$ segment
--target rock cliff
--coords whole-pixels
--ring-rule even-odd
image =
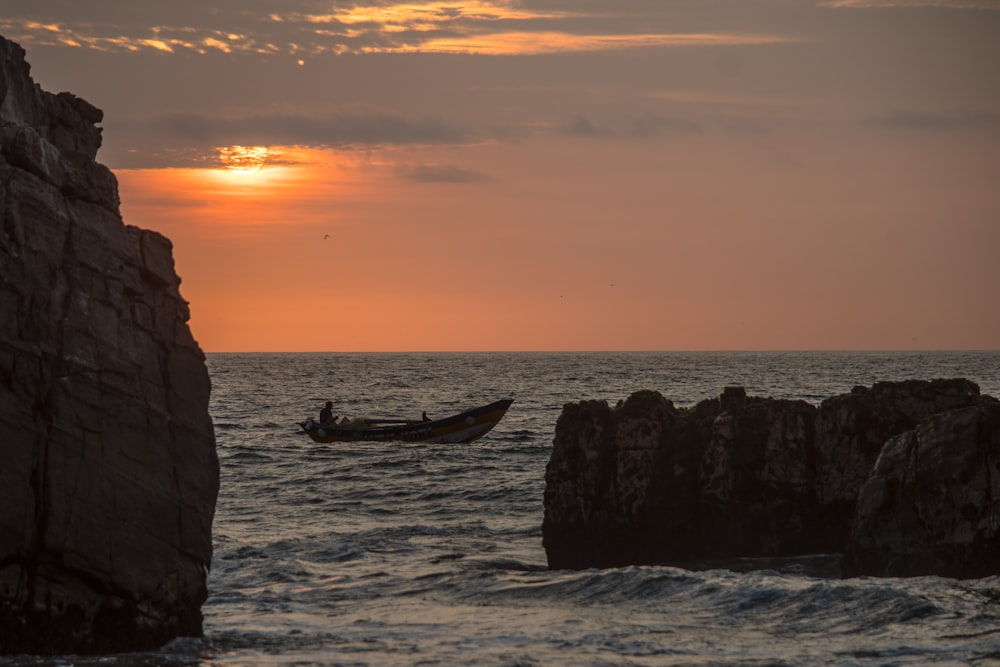
[[[727,388],[722,396],[681,411],[655,391],[636,392],[614,410],[602,401],[566,405],[557,423],[553,451],[546,471],[544,543],[550,567],[565,568],[846,552],[845,570],[848,574],[941,573],[974,576],[990,568],[988,555],[1000,545],[1000,525],[991,517],[1000,515],[998,460],[993,453],[1000,435],[994,414],[1000,405],[967,379],[880,383],[829,399],[817,407],[804,402],[748,397],[740,387]],[[923,510],[912,515],[898,513],[911,502],[924,502]],[[914,482],[915,460],[923,461],[922,478]],[[881,529],[891,517],[896,532]],[[922,527],[919,541],[910,531],[915,525]],[[943,509],[938,501],[947,494],[950,502]],[[909,556],[900,558],[897,549],[906,549]]]
[[[208,412],[209,380],[203,354],[189,331],[187,303],[181,298],[169,241],[161,235],[122,224],[115,175],[94,160],[101,143],[101,110],[69,93],[45,93],[32,81],[22,48],[0,37],[0,653],[82,653],[154,648],[177,635],[201,635],[201,611],[212,547],[211,528],[219,480],[213,429]]]

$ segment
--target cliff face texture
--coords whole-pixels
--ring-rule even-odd
[[[754,557],[775,557],[842,552],[844,575],[900,575],[935,574],[967,578],[1000,572],[1000,402],[980,395],[978,386],[964,379],[881,383],[826,400],[818,407],[803,402],[747,397],[741,388],[727,388],[722,396],[681,411],[657,392],[637,392],[616,408],[594,401],[566,405],[557,424],[553,451],[546,471],[544,543],[550,567],[565,568]]]
[[[0,653],[81,653],[155,648],[177,635],[201,635],[201,611],[212,547],[211,530],[219,479],[213,429],[208,412],[209,380],[202,352],[189,331],[187,306],[179,294],[170,241],[158,234],[122,224],[115,177],[94,159],[101,142],[101,111],[68,93],[45,93],[31,79],[22,48],[0,37]]]

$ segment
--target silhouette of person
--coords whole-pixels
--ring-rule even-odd
[[[327,401],[324,408],[320,411],[319,420],[321,424],[334,424],[337,422],[337,418],[333,416],[332,411],[333,404],[332,401]]]

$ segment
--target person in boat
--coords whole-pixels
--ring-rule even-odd
[[[332,409],[333,405],[332,401],[327,401],[324,408],[320,412],[319,419],[320,425],[335,425],[339,419],[332,414]]]

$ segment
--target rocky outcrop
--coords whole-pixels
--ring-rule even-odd
[[[887,440],[915,428],[934,414],[995,404],[967,379],[881,383],[826,400],[818,407],[805,402],[748,397],[740,387],[727,388],[722,396],[681,411],[657,392],[637,392],[613,410],[603,401],[566,405],[557,423],[553,451],[547,467],[543,539],[550,567],[571,568],[750,557],[776,557],[845,551],[855,520],[858,496]],[[859,566],[857,572],[876,573]]]
[[[877,574],[908,576],[932,574],[955,577],[979,577],[996,575],[1000,569],[1000,426],[1000,403],[984,402],[980,405],[939,413],[921,422],[916,428],[891,438],[882,449],[871,475],[860,490],[855,518],[843,561],[844,574]]]
[[[77,653],[155,648],[177,635],[201,635],[201,604],[206,596],[206,575],[211,556],[211,529],[219,478],[212,423],[208,414],[209,381],[203,354],[188,329],[188,307],[180,295],[170,241],[158,234],[122,224],[115,176],[94,160],[101,141],[101,111],[70,93],[48,94],[32,81],[22,48],[0,37],[0,499],[0,653]]]

